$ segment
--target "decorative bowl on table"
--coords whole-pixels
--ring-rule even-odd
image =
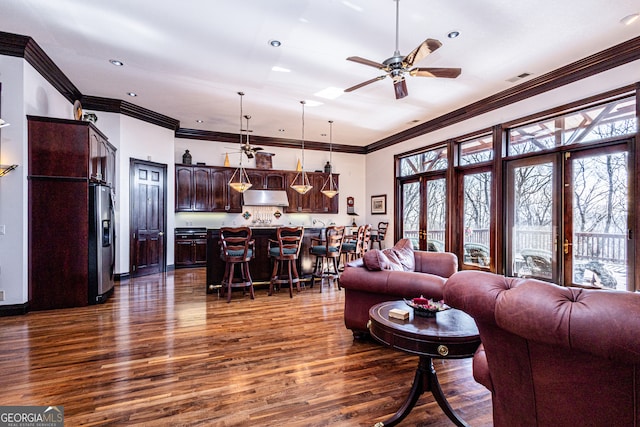
[[[450,309],[448,305],[445,304],[443,300],[437,301],[432,300],[434,299],[428,299],[421,296],[421,297],[410,300],[404,299],[404,302],[409,306],[413,308],[415,315],[422,317],[435,317],[437,312],[438,312]]]

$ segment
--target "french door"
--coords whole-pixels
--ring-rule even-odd
[[[441,174],[433,176],[424,176],[419,179],[405,182],[401,186],[402,214],[402,236],[412,241],[414,249],[434,251],[445,251],[447,207],[446,180]]]
[[[612,146],[538,156],[509,162],[506,169],[507,188],[505,232],[507,255],[507,275],[537,278],[569,286],[627,289],[629,266],[629,168],[627,143]]]

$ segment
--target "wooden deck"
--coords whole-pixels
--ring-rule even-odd
[[[408,392],[419,358],[386,348],[370,340],[355,341],[343,323],[344,290],[306,288],[291,300],[286,289],[268,298],[266,287],[257,288],[255,301],[235,290],[230,304],[223,298],[205,294],[205,268],[180,270],[164,275],[153,275],[116,284],[115,294],[103,305],[44,312],[33,312],[26,315],[0,318],[0,405],[63,405],[67,426],[137,425],[142,426],[370,426],[395,412]],[[454,409],[472,426],[492,425],[490,393],[472,379],[470,359],[435,362],[444,392]],[[401,426],[452,426],[430,394],[425,394]]]

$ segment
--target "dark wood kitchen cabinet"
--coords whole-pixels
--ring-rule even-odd
[[[329,175],[321,172],[307,172],[309,181],[313,188],[305,194],[300,194],[288,186],[286,188],[289,202],[289,206],[285,209],[285,213],[329,213],[338,214],[338,197],[329,198],[321,193],[322,188]],[[287,172],[287,182],[290,183],[294,180],[298,172]],[[334,181],[337,185],[339,176],[333,173]]]
[[[241,195],[229,188],[228,183],[233,173],[234,168],[203,166],[196,166],[177,164],[175,175],[175,212],[220,212],[237,213],[241,212]]]
[[[286,173],[283,171],[267,170],[253,169],[251,170],[247,170],[247,174],[252,185],[252,189],[280,190],[284,190],[286,186]]]
[[[233,175],[235,169],[223,167],[210,167],[211,177],[210,176],[211,187],[211,203],[209,211],[214,212],[240,213],[242,208],[242,202],[241,193],[238,192],[230,188],[228,184]]]
[[[205,167],[197,167],[181,165],[176,165],[176,178],[175,182],[176,190],[175,195],[176,207],[176,211],[205,212],[210,210],[211,185],[210,172],[209,168]]]
[[[175,212],[211,212],[238,213],[242,212],[242,195],[229,187],[228,183],[236,170],[235,168],[212,166],[198,166],[177,164],[175,171]],[[253,169],[246,169],[248,178],[252,184],[252,189],[286,190],[290,205],[283,210],[287,213],[338,213],[338,197],[329,199],[320,192],[329,174],[319,172],[309,172],[308,176],[313,189],[303,196],[289,187],[297,173],[293,171]],[[333,173],[334,181],[338,183],[338,175]]]
[[[175,268],[198,267],[206,265],[207,237],[206,229],[198,230],[177,228],[175,231],[175,251],[174,260]]]
[[[113,183],[115,168],[115,148],[108,143],[107,139],[92,123],[80,121],[28,116],[28,298],[30,311],[85,306],[89,304],[89,182]]]

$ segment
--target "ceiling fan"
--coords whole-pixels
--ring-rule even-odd
[[[413,64],[418,62],[443,45],[440,41],[433,39],[427,39],[423,42],[406,56],[401,55],[399,49],[399,0],[396,0],[396,34],[395,51],[392,57],[387,59],[381,63],[356,56],[347,57],[347,60],[374,67],[386,72],[387,74],[382,75],[351,87],[344,90],[344,92],[350,92],[390,76],[393,81],[396,99],[405,98],[408,94],[405,78],[405,73],[411,76],[426,77],[457,78],[461,72],[461,68],[431,68],[413,67]]]
[[[242,143],[240,147],[241,152],[242,152],[246,155],[248,159],[252,159],[257,151],[263,150],[263,148],[261,147],[254,146],[249,143],[249,133],[253,131],[249,129],[249,119],[252,117],[249,115],[244,115],[245,120],[246,118],[247,124],[246,129],[241,129],[241,133],[246,130],[246,142]]]

